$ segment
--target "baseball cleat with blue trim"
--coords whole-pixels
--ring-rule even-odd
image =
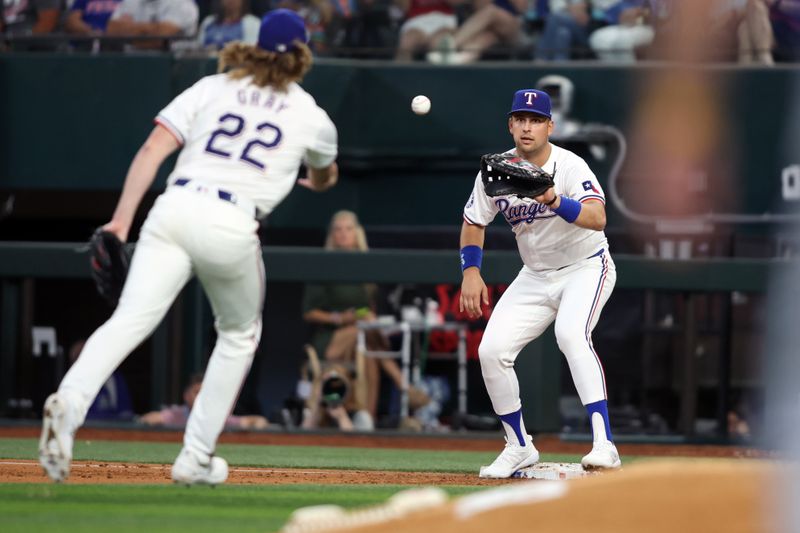
[[[621,460],[617,450],[613,442],[606,440],[601,440],[593,442],[593,447],[590,453],[583,457],[581,463],[584,468],[588,470],[593,469],[615,469],[621,467]]]
[[[509,441],[506,437],[506,444],[504,449],[491,465],[481,467],[479,477],[484,478],[489,478],[502,479],[510,477],[519,470],[533,465],[539,461],[539,451],[533,446],[531,435],[525,435],[526,446],[521,446],[516,442]]]

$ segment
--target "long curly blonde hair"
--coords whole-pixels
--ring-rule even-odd
[[[289,52],[277,53],[264,50],[256,46],[237,42],[228,43],[220,53],[218,61],[218,72],[229,70],[228,75],[234,79],[239,79],[249,76],[253,76],[253,83],[260,87],[271,86],[281,91],[285,90],[290,83],[300,81],[311,68],[313,60],[311,52],[307,45],[296,40],[293,47]]]

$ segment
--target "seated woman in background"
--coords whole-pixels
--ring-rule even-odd
[[[502,44],[508,48],[510,52],[521,44],[522,32],[522,16],[528,8],[528,0],[472,0],[473,12],[456,31],[452,39],[444,39],[440,46],[441,50],[430,52],[427,57],[431,63],[462,64],[477,61],[486,50],[498,44]]]
[[[303,307],[305,320],[314,326],[311,341],[312,346],[324,361],[349,365],[354,364],[358,329],[356,323],[360,320],[374,320],[374,287],[366,284],[310,284],[306,286]],[[326,250],[363,252],[368,250],[366,235],[355,214],[350,211],[339,211],[332,217],[325,245]],[[380,366],[398,388],[402,389],[402,373],[396,361],[389,359],[366,358],[365,367],[367,386],[366,408],[372,417],[376,417],[379,394]],[[389,344],[378,331],[370,331],[367,335],[367,344],[370,349],[385,350]]]
[[[185,427],[193,405],[200,391],[203,379],[203,373],[192,375],[183,393],[184,404],[167,406],[158,411],[146,413],[138,417],[138,422],[152,426]],[[258,430],[267,428],[270,424],[265,417],[258,415],[229,415],[225,422],[225,429]]]
[[[227,43],[233,41],[241,41],[247,44],[255,44],[257,40],[260,26],[260,22],[258,18],[250,13],[249,0],[218,0],[215,11],[203,20],[198,31],[198,43],[202,48],[219,50]]]

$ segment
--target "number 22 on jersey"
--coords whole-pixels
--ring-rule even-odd
[[[218,119],[220,126],[212,132],[206,145],[205,152],[228,159],[234,157],[243,162],[265,171],[266,165],[259,158],[259,152],[275,149],[281,143],[282,135],[280,128],[269,122],[263,122],[255,126],[255,137],[249,139],[239,151],[238,147],[243,143],[225,143],[223,139],[227,138],[232,141],[241,136],[247,127],[245,119],[241,116],[233,113],[226,113]]]

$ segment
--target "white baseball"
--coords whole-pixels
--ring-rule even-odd
[[[411,103],[411,108],[413,112],[419,115],[423,115],[428,113],[431,108],[431,101],[427,96],[419,95],[414,97]]]

